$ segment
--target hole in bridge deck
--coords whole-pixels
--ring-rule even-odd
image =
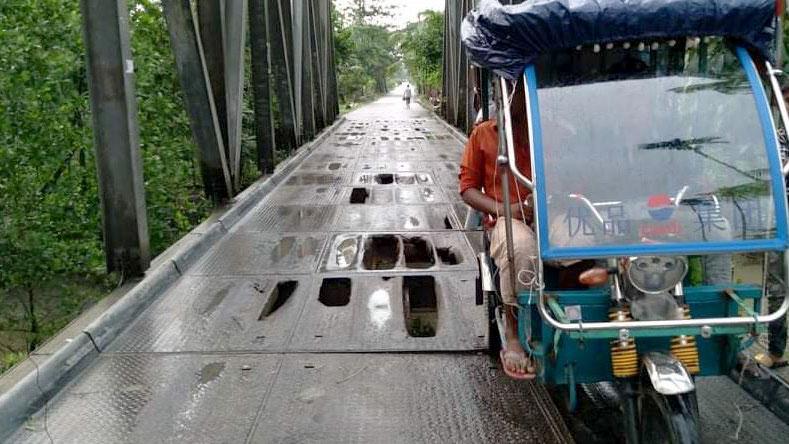
[[[392,184],[394,181],[394,174],[384,173],[383,174],[379,174],[375,175],[374,179],[376,183],[384,185]]]
[[[323,279],[319,294],[319,301],[324,305],[330,307],[336,307],[349,305],[351,293],[351,278],[327,278]]]
[[[366,188],[353,188],[350,197],[350,204],[364,204],[367,200],[370,195]]]
[[[450,230],[454,229],[454,228],[450,220],[449,216],[445,216],[444,221],[444,223],[445,229]]]
[[[396,177],[396,182],[399,184],[407,184],[405,185],[414,184],[416,181],[416,176],[412,174],[397,174]]]
[[[394,268],[396,266],[399,256],[400,245],[397,237],[393,235],[380,235],[376,236],[372,236],[366,239],[364,247],[363,264],[364,268],[368,270],[386,270]]]
[[[438,323],[438,313],[436,287],[434,277],[430,276],[405,276],[403,279],[403,298],[406,328],[410,337],[435,337]]]
[[[258,320],[261,321],[272,314],[278,309],[284,305],[293,294],[298,286],[298,281],[283,281],[278,283],[272,291],[267,300],[259,316]]]
[[[427,240],[420,237],[403,238],[403,248],[406,265],[409,268],[423,269],[432,267],[435,263],[435,259],[432,253],[432,244]]]
[[[462,260],[460,254],[455,252],[452,247],[441,247],[436,249],[437,254],[442,264],[447,265],[458,265]]]

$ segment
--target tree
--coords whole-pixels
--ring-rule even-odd
[[[116,285],[120,276],[106,276],[102,248],[102,236],[79,2],[68,0],[3,0],[0,4],[0,112],[0,358],[0,372],[40,344]],[[132,44],[136,75],[147,204],[152,252],[158,254],[205,218],[212,206],[203,196],[194,156],[194,148],[160,5],[157,0],[129,0]]]
[[[417,85],[417,89],[423,93],[440,89],[442,81],[444,14],[436,11],[428,10],[421,13],[419,22],[409,24],[398,36],[400,51],[405,65],[413,82]]]
[[[370,98],[377,94],[388,93],[390,81],[396,69],[398,60],[395,51],[395,43],[389,30],[378,23],[391,15],[391,7],[377,5],[367,0],[354,0],[351,6],[343,12],[334,9],[332,16],[334,29],[335,49],[338,71],[338,94],[342,103],[351,103]]]

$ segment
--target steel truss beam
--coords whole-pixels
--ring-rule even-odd
[[[162,4],[178,71],[194,138],[197,144],[204,186],[207,195],[216,202],[225,201],[233,195],[233,187],[220,125],[202,44],[198,33],[189,0],[164,0]]]
[[[108,272],[118,271],[127,277],[142,275],[149,265],[150,257],[142,163],[140,148],[134,80],[134,67],[130,49],[129,16],[125,0],[82,0],[81,5],[93,125],[100,198],[101,202],[104,246]]]

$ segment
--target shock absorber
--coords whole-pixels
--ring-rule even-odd
[[[694,336],[682,335],[671,338],[671,353],[685,366],[689,373],[694,374],[698,374],[700,370],[698,347]],[[679,310],[683,319],[691,319],[689,306],[684,304]]]
[[[625,339],[618,339],[611,342],[611,359],[613,375],[618,378],[626,378],[636,376],[639,370],[639,361],[635,341],[632,337]],[[609,319],[612,321],[628,321],[632,320],[629,308],[623,305],[619,305],[618,307],[614,307],[609,313]]]

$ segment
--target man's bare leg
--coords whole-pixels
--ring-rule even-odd
[[[511,373],[526,374],[533,373],[534,369],[532,364],[521,344],[518,336],[517,317],[516,312],[517,308],[509,305],[504,305],[505,319],[505,351],[503,363]]]

